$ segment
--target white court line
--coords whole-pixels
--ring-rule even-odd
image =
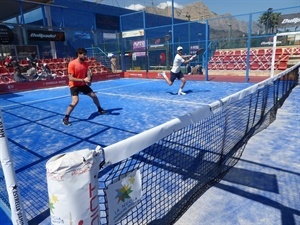
[[[124,97],[128,98],[137,99],[149,100],[159,102],[169,102],[178,103],[182,104],[182,103],[190,105],[208,105],[208,103],[198,103],[189,101],[175,100],[162,98],[152,97],[144,96],[146,97],[133,95],[121,94],[117,94],[102,92],[98,92],[96,93],[101,93],[101,95],[106,95],[117,96]]]
[[[148,80],[150,81],[138,82],[140,83],[129,84],[117,86],[110,87],[101,89],[101,91],[104,90],[111,90],[113,89],[125,87],[138,85],[141,84],[149,83],[152,82],[150,83],[154,82],[158,82],[158,80],[150,80],[152,81]],[[98,89],[97,93],[99,91]],[[93,90],[96,92],[94,89]]]
[[[207,103],[198,103],[187,101],[177,100],[173,100],[161,98],[157,98],[145,96],[145,97],[133,95],[116,94],[104,92],[103,91],[107,90],[111,90],[119,88],[133,86],[141,84],[156,82],[160,82],[162,80],[147,80],[147,81],[135,83],[133,84],[129,84],[117,86],[107,87],[109,88],[98,89],[96,90],[92,88],[94,92],[99,93],[103,95],[107,95],[124,97],[136,99],[139,99],[155,101],[159,102],[164,101],[183,104],[182,103],[193,105],[207,105]],[[47,101],[63,98],[71,96],[68,94],[69,95],[64,95],[56,97],[49,98],[45,98],[31,101],[16,103],[8,105],[2,106],[0,106],[0,108],[7,108],[11,107],[18,106],[21,104],[25,105],[28,104],[32,104]],[[68,86],[63,86],[65,87],[56,87],[50,88],[48,89],[63,88],[68,88]],[[33,90],[36,91],[40,91],[38,90]]]

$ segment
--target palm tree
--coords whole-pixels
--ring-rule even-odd
[[[279,18],[281,14],[282,13],[274,13],[272,8],[269,8],[268,10],[259,17],[259,23],[264,25],[265,27],[265,34],[272,33],[276,32],[275,28],[278,26],[279,22]]]

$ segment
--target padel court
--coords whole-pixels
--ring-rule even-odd
[[[188,94],[178,97],[177,92],[180,84],[177,80],[170,88],[163,80],[133,79],[117,79],[93,83],[92,87],[98,96],[102,106],[107,111],[106,115],[99,115],[91,99],[85,95],[80,95],[80,101],[70,117],[71,126],[63,126],[62,121],[66,109],[71,100],[68,87],[63,87],[0,95],[0,101],[1,109],[11,152],[14,161],[24,206],[32,221],[37,221],[36,224],[49,224],[48,201],[45,164],[51,157],[62,153],[69,152],[86,148],[95,149],[97,145],[105,147],[137,134],[195,110],[202,106],[213,102],[235,93],[252,85],[251,83],[239,83],[204,81],[188,81],[184,90]],[[3,225],[10,224],[2,211],[0,217]],[[1,194],[6,195],[5,186],[0,186]],[[26,196],[36,196],[34,200],[26,201]],[[280,192],[272,186],[269,193]],[[266,178],[272,180],[272,176],[266,176]]]

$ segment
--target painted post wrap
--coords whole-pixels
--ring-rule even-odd
[[[99,153],[95,150],[84,149],[78,151],[61,154],[53,157],[46,163],[49,203],[51,221],[51,225],[74,224],[100,225],[99,203],[98,198],[98,176],[100,160]]]
[[[0,159],[5,179],[6,187],[8,194],[9,201],[11,212],[11,220],[13,224],[14,225],[26,225],[28,224],[27,219],[25,215],[24,209],[22,204],[18,186],[17,184],[15,172],[11,155],[9,150],[7,137],[4,124],[1,109],[0,111]]]

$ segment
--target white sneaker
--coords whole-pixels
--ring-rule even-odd
[[[178,95],[186,95],[186,93],[181,91],[180,92],[179,90]]]

